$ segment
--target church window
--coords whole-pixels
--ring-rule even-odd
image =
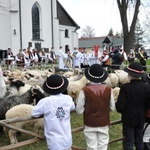
[[[33,39],[40,39],[40,22],[39,9],[37,5],[35,3],[32,8],[32,31]]]
[[[67,29],[65,31],[65,37],[69,37],[69,33]]]

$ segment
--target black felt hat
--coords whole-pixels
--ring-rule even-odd
[[[86,78],[91,81],[96,83],[105,81],[108,76],[108,74],[106,70],[104,69],[103,69],[102,65],[98,64],[94,64],[90,66],[91,67],[86,68],[85,73]]]
[[[68,80],[66,78],[59,75],[58,75],[54,74],[56,75],[52,75],[46,78],[48,79],[44,82],[43,86],[43,90],[47,93],[53,95],[55,95],[61,93],[65,91],[68,85]]]
[[[123,70],[125,71],[129,74],[135,77],[140,78],[138,77],[143,77],[144,75],[144,71],[142,66],[141,63],[137,62],[131,62],[129,66]]]

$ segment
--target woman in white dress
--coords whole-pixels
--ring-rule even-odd
[[[81,64],[81,58],[82,56],[81,51],[80,53],[76,47],[75,47],[72,53],[71,54],[71,55],[73,59],[73,68],[80,68]]]
[[[62,51],[63,47],[61,45],[59,49],[59,55],[58,53],[59,57],[59,67],[60,69],[64,69],[64,59],[67,59],[68,55]]]

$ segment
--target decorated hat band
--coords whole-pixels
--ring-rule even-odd
[[[64,79],[62,77],[62,84],[61,85],[56,87],[52,87],[48,86],[47,82],[46,81],[46,86],[50,89],[57,89],[61,88],[64,84]]]
[[[89,68],[88,73],[92,78],[94,78],[99,79],[103,77],[104,75],[104,71],[103,74],[100,76],[95,76],[91,75],[90,70]]]
[[[137,71],[139,70],[132,69],[128,67],[127,67],[129,70],[137,73],[141,74],[145,71],[141,70],[143,71]]]

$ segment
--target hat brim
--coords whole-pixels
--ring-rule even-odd
[[[137,73],[132,71],[127,68],[125,68],[124,71],[133,76],[139,78],[144,76],[144,72],[142,73]]]
[[[97,83],[105,81],[107,79],[108,75],[107,71],[104,69],[103,70],[104,75],[100,78],[94,78],[90,76],[88,72],[90,68],[91,67],[89,67],[85,69],[85,75],[86,77],[89,81]]]
[[[150,78],[147,77],[147,74],[144,74],[143,79],[146,83],[150,84]]]
[[[64,79],[64,84],[58,89],[51,89],[46,86],[46,80],[43,84],[43,90],[47,93],[53,95],[60,94],[58,93],[63,93],[66,89],[68,85],[68,81],[65,77],[61,77]]]

